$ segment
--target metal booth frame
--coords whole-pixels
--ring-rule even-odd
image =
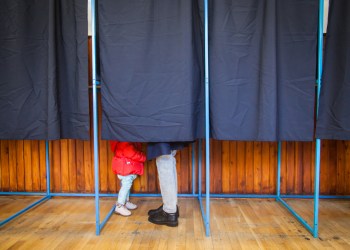
[[[210,235],[210,197],[219,198],[274,198],[291,212],[291,214],[317,239],[318,233],[319,224],[318,220],[319,212],[319,198],[350,198],[349,196],[319,196],[321,141],[322,140],[316,138],[315,155],[314,195],[281,195],[280,191],[281,177],[281,142],[278,142],[277,171],[277,190],[276,195],[233,194],[210,194],[210,145],[209,104],[209,67],[208,14],[208,0],[203,0],[204,6],[204,74],[205,96],[205,179],[206,186],[203,194],[201,182],[202,176],[202,139],[198,140],[198,148],[194,142],[192,145],[192,194],[179,194],[179,197],[190,197],[197,198],[199,203],[206,234],[208,238]],[[95,190],[94,194],[66,193],[50,193],[50,177],[49,142],[46,140],[46,170],[47,188],[46,192],[0,192],[1,195],[40,196],[44,197],[4,220],[0,221],[0,227],[16,218],[22,214],[55,196],[76,197],[95,197],[95,213],[96,235],[100,235],[102,229],[113,213],[114,205],[101,223],[100,216],[100,197],[114,197],[118,194],[99,194],[99,167],[98,134],[98,110],[97,95],[99,82],[97,81],[96,72],[96,0],[91,0],[91,16],[92,38],[92,81],[93,115],[93,143]],[[319,98],[322,82],[323,46],[323,26],[324,0],[319,0],[318,50],[317,73],[317,112],[316,117],[318,114]],[[308,199],[313,198],[314,202],[313,221],[313,226],[309,225],[283,198],[293,198]],[[131,196],[142,197],[160,197],[160,194],[134,194]],[[198,193],[195,192],[195,171],[198,166]],[[205,198],[205,206],[203,203],[203,198]],[[195,157],[197,156],[197,165]]]

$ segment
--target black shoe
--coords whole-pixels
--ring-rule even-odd
[[[176,213],[168,213],[163,210],[161,210],[161,211],[151,216],[149,216],[148,221],[155,224],[160,225],[166,225],[171,227],[175,227],[178,226],[178,215],[177,217]]]
[[[162,211],[163,211],[163,206],[162,204],[159,208],[150,210],[148,211],[148,215],[151,216],[152,216]],[[177,205],[176,216],[179,217],[179,209]]]

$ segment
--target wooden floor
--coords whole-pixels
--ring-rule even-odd
[[[180,212],[179,226],[175,228],[153,225],[147,221],[147,211],[160,205],[160,198],[132,198],[140,207],[129,217],[123,217],[113,214],[102,231],[100,236],[95,236],[95,211],[93,198],[53,198],[28,212],[0,228],[0,249],[350,249],[350,200],[320,200],[320,217],[319,238],[315,239],[309,233],[286,209],[272,199],[212,199],[211,204],[211,237],[206,237],[198,203],[196,199],[184,198],[179,200]],[[22,197],[0,197],[0,219],[3,220],[26,205],[32,202],[34,198]],[[288,200],[289,204],[310,221],[312,220],[312,200]],[[100,201],[101,219],[106,214],[114,203],[114,198],[105,198]]]

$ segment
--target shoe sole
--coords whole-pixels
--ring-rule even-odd
[[[129,208],[127,207],[128,210],[135,210],[139,207],[133,208]]]
[[[153,221],[149,216],[148,221],[154,224],[161,225],[165,225],[171,227],[176,227],[178,226],[178,222],[163,222]]]
[[[114,211],[114,213],[125,217],[128,217],[132,214],[128,215],[124,215],[118,212]]]
[[[161,209],[157,208],[159,209],[155,209],[148,211],[148,216],[152,216],[160,212],[161,210],[162,212],[162,206]],[[179,214],[179,212],[178,207],[176,213],[177,217],[181,216]]]

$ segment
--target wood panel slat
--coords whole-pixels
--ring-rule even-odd
[[[29,192],[34,190],[33,189],[32,168],[32,156],[31,141],[27,140],[24,140],[24,165],[25,181],[24,183],[25,187],[25,191]]]
[[[57,140],[52,142],[52,155],[51,153],[52,161],[52,172],[51,170],[52,175],[51,176],[53,192],[62,192],[61,173],[61,156],[60,141]],[[66,167],[64,164],[62,167]]]
[[[17,164],[17,189],[16,191],[14,186],[13,189],[15,191],[21,192],[25,191],[25,175],[24,156],[24,142],[23,140],[19,140],[17,141],[16,142],[16,147],[15,151]]]
[[[245,142],[246,146],[245,157],[245,171],[246,169],[245,175],[246,173],[245,180],[246,178],[245,187],[245,193],[254,193],[254,142]]]
[[[261,142],[254,142],[253,145],[254,146],[253,151],[254,149],[253,156],[253,162],[254,182],[253,193],[261,193],[261,189],[262,169],[262,147]]]
[[[1,162],[0,173],[2,178],[1,179],[1,188],[5,191],[9,191],[10,189],[10,184],[9,177],[10,179],[9,170],[9,155],[8,150],[9,152],[8,141],[6,140],[2,141],[1,140],[0,147],[1,158],[0,156]]]
[[[261,153],[261,190],[260,192],[264,194],[269,194],[270,190],[269,191],[270,175],[270,144],[268,143],[262,143],[261,148],[262,146]]]
[[[76,140],[75,147],[76,145],[75,151],[76,149],[76,164],[77,174],[76,172],[77,178],[77,190],[76,190],[78,193],[86,191],[85,190],[85,175],[84,156],[84,142],[81,140]]]
[[[69,182],[69,191],[72,192],[76,192],[77,190],[77,173],[76,154],[76,142],[77,141],[69,139],[71,140],[68,140],[68,153],[69,151],[68,158],[68,164]]]
[[[228,141],[224,141],[222,144],[222,156],[221,163],[226,166],[228,167],[224,168],[221,168],[222,172],[221,171],[222,181],[222,192],[224,193],[228,193],[230,190],[230,180],[234,181],[233,180],[236,178],[232,178],[231,171],[233,172],[233,171],[230,160],[231,151],[230,148],[230,142]]]
[[[237,174],[238,186],[237,193],[246,193],[246,185],[245,166],[246,168],[245,159],[245,149],[246,143],[244,142],[237,142]]]
[[[9,176],[10,174],[9,183],[9,189],[10,191],[17,190],[17,167],[16,148],[16,141],[9,141],[9,164],[8,162],[9,170]]]
[[[32,183],[33,191],[38,192],[40,191],[41,185],[40,166],[39,145],[39,141],[31,141],[31,159],[32,173],[32,177],[33,185]]]
[[[39,153],[40,171],[40,176],[41,184],[40,191],[46,191],[47,187],[46,172],[46,141],[40,141],[39,144]]]
[[[314,165],[313,164],[311,161],[311,155],[313,151],[312,148],[312,143],[310,142],[304,142],[303,145],[303,151],[302,160],[301,164],[302,164],[303,173],[302,178],[303,178],[302,183],[303,181],[302,188],[302,193],[311,193],[312,187],[311,176],[311,172]]]

